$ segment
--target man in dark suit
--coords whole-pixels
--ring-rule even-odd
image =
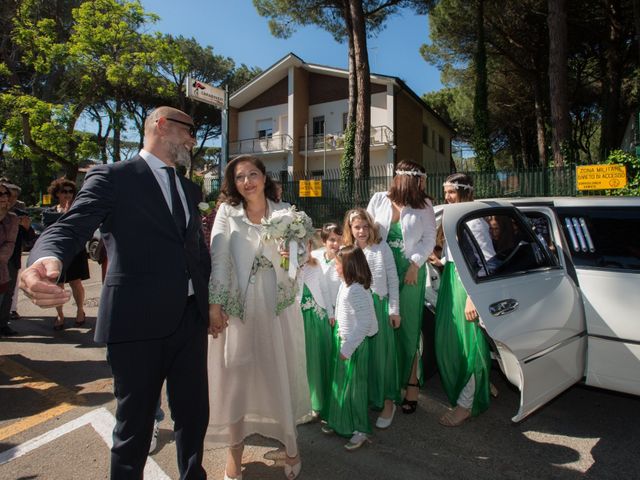
[[[175,174],[175,167],[188,164],[196,140],[192,119],[180,110],[159,106],[146,120],[144,148],[137,157],[129,161],[95,167],[89,172],[72,208],[41,236],[31,252],[29,266],[21,275],[21,287],[33,302],[42,307],[51,307],[68,301],[70,294],[55,284],[59,274],[100,225],[109,262],[101,297],[94,340],[107,343],[107,358],[112,369],[117,406],[111,462],[111,479],[141,479],[149,447],[156,406],[165,378],[173,418],[180,479],[202,479],[207,477],[201,465],[204,437],[208,423],[209,410],[207,378],[208,280],[210,269],[210,256],[203,239],[197,205],[201,192],[195,184]]]

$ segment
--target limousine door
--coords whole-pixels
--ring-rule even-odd
[[[461,281],[474,303],[506,378],[521,391],[519,411],[511,420],[521,420],[582,378],[585,364],[586,336],[583,306],[576,285],[551,251],[532,230],[531,226],[516,209],[504,203],[475,201],[446,206],[442,223],[451,259],[455,262]],[[470,226],[474,220],[488,222],[493,230],[494,239],[489,239],[495,250],[495,255],[487,259],[486,239],[475,237]]]

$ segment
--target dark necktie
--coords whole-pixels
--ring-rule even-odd
[[[171,167],[163,167],[167,172],[169,180],[171,195],[172,211],[172,215],[175,222],[181,235],[184,236],[186,231],[186,218],[182,202],[178,193],[175,176],[175,170]]]

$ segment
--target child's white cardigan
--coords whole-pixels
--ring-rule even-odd
[[[338,293],[336,305],[336,319],[338,326],[338,332],[342,342],[340,353],[349,359],[353,353],[367,336],[374,336],[378,331],[378,325],[375,313],[372,296],[370,291],[365,289],[362,284],[354,283],[348,286],[343,282]]]
[[[392,250],[385,241],[380,243],[368,246],[363,250],[367,259],[368,264],[372,274],[372,278],[371,291],[376,294],[381,298],[389,297],[389,315],[399,315],[399,281]]]

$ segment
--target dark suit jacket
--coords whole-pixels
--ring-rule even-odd
[[[187,302],[188,278],[192,280],[199,309],[203,322],[208,322],[208,282],[210,270],[210,255],[204,241],[197,204],[201,196],[199,188],[188,180],[180,178],[188,203],[190,218],[184,240],[180,234],[156,179],[144,160],[138,156],[132,160],[94,167],[87,175],[82,188],[69,212],[42,234],[30,254],[29,265],[42,256],[57,256],[67,266],[100,224],[108,259],[108,268],[101,296],[95,335],[95,341],[110,343],[166,337],[176,330]]]

